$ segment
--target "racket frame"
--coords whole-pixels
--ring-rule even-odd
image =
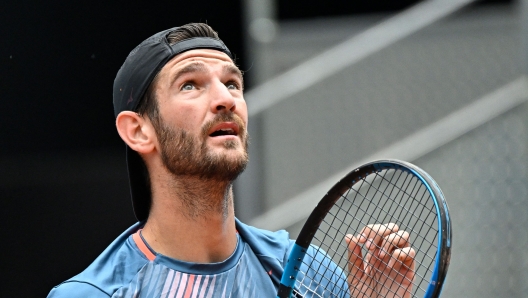
[[[281,280],[277,296],[279,298],[290,298],[294,289],[297,275],[299,271],[304,257],[310,244],[318,229],[327,214],[333,206],[341,197],[345,192],[358,182],[370,174],[389,169],[397,169],[412,173],[416,177],[425,185],[429,192],[434,203],[437,215],[438,231],[439,235],[435,263],[430,282],[424,296],[426,298],[439,297],[443,286],[450,260],[452,239],[451,222],[449,215],[449,210],[444,196],[440,188],[434,179],[426,172],[413,164],[398,160],[392,159],[390,160],[378,160],[367,163],[353,170],[333,186],[319,202],[306,221],[300,232],[298,237],[291,250]]]

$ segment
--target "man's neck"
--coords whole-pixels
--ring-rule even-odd
[[[178,180],[171,179],[166,181],[153,181],[153,202],[149,216],[142,233],[149,245],[157,252],[170,257],[184,261],[200,263],[208,263],[224,261],[234,252],[237,242],[234,213],[232,187],[231,183],[211,180],[205,180],[194,177],[179,177]]]

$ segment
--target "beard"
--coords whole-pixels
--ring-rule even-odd
[[[169,126],[160,118],[158,127],[156,127],[156,132],[159,141],[162,161],[165,167],[175,176],[193,176],[202,179],[232,182],[243,172],[249,160],[247,151],[248,145],[248,137],[244,123],[241,118],[234,114],[219,113],[213,120],[208,122],[202,127],[200,135],[197,137],[182,129],[175,129]],[[206,141],[209,136],[208,133],[211,128],[221,122],[235,122],[239,127],[239,136],[242,143],[243,151],[239,154],[225,154],[212,152],[206,145]],[[238,141],[229,140],[224,142],[224,148],[228,150],[237,151]]]

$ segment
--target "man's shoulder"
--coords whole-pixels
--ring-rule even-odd
[[[238,232],[241,237],[249,246],[258,259],[265,270],[269,275],[276,289],[278,289],[280,281],[287,258],[294,242],[289,238],[289,234],[286,230],[281,230],[274,232],[261,229],[247,225],[236,219],[236,225]]]
[[[92,264],[79,274],[53,288],[48,297],[50,298],[71,297],[109,297],[120,288],[128,284],[134,277],[137,273],[148,261],[138,250],[136,246],[129,240],[130,236],[139,229],[141,224],[137,223],[125,231],[117,238],[96,258]]]
[[[266,255],[278,257],[281,257],[291,249],[292,242],[289,237],[289,233],[284,230],[274,231],[276,232],[261,229],[251,226],[245,224],[236,219],[236,226],[238,232],[245,242],[249,244],[254,252],[258,255]]]
[[[84,297],[92,297],[96,298],[101,297],[111,297],[111,294],[106,292],[102,289],[95,285],[84,281],[68,280],[58,285],[52,289],[47,298],[61,298]]]

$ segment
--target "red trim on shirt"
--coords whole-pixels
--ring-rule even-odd
[[[141,230],[139,230],[139,231],[133,234],[132,237],[135,243],[139,249],[145,256],[148,260],[153,261],[156,257],[150,250],[146,245],[140,236],[140,234],[139,234]]]

